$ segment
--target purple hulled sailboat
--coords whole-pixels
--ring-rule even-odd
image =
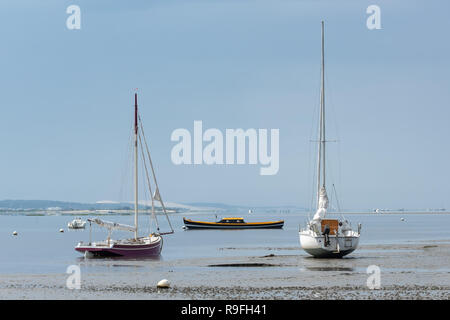
[[[134,214],[135,222],[134,226],[105,221],[98,219],[88,219],[90,226],[90,238],[88,243],[79,242],[75,249],[77,251],[85,254],[86,257],[106,257],[111,256],[134,257],[138,257],[159,256],[162,250],[163,242],[162,235],[174,233],[167,212],[160,194],[155,174],[148,147],[143,130],[142,122],[138,113],[137,96],[137,92],[135,95],[134,138],[134,172],[135,192]],[[139,148],[142,154],[143,167],[145,171],[147,185],[151,196],[152,212],[151,218],[156,222],[157,231],[146,236],[140,237],[138,235],[138,168]],[[164,233],[160,232],[159,226],[155,212],[155,201],[159,201],[169,224],[171,231]],[[106,241],[94,242],[91,241],[91,230],[92,222],[108,230],[108,235]],[[114,230],[118,230],[134,232],[134,238],[116,240],[112,239],[111,235]],[[152,191],[148,166],[150,167],[155,189],[154,194]]]

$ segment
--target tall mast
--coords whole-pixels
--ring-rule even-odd
[[[321,63],[321,86],[320,107],[319,130],[318,148],[317,181],[317,205],[319,204],[320,190],[322,186],[325,187],[325,99],[324,62],[324,23],[322,20],[321,25],[321,40],[322,48],[321,52],[322,56]],[[323,182],[321,183],[321,179]]]
[[[323,171],[323,187],[325,187],[325,181],[326,177],[325,172],[325,147],[326,143],[325,130],[325,83],[324,74],[325,74],[324,70],[325,66],[324,57],[324,21],[322,21],[322,75],[322,85],[321,94],[322,124],[322,143]]]
[[[138,112],[137,97],[137,93],[135,93],[135,129],[134,127],[135,135],[135,239],[137,239],[138,235]]]

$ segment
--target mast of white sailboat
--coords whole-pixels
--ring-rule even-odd
[[[325,172],[325,147],[326,143],[325,130],[325,83],[324,74],[325,74],[324,70],[325,66],[324,59],[324,21],[322,21],[322,68],[321,80],[322,84],[321,95],[321,100],[322,118],[321,116],[322,122],[322,150],[323,164],[322,162],[323,168],[323,187],[325,187],[325,181],[326,177]]]
[[[137,97],[137,93],[135,93],[135,129],[134,127],[135,135],[135,187],[135,239],[137,239],[138,235],[138,112]]]
[[[321,72],[321,86],[320,107],[319,130],[318,148],[317,169],[317,206],[319,205],[320,193],[321,186],[325,187],[325,109],[325,97],[324,90],[325,92],[324,83],[324,23],[322,20],[321,24],[322,28],[322,35],[321,39],[322,43],[322,47]],[[323,176],[321,180],[321,175]],[[323,178],[323,182],[321,181]]]
[[[320,106],[319,130],[319,134],[318,145],[317,167],[317,208],[319,204],[321,181],[321,160],[322,142],[321,144],[322,136],[322,125],[321,127],[322,119],[322,109]]]

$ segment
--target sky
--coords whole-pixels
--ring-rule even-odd
[[[130,200],[129,165],[129,140],[133,117],[133,94],[138,87],[140,109],[163,199],[175,202],[217,202],[250,206],[292,205],[310,207],[314,191],[315,144],[320,92],[320,21],[325,20],[327,138],[338,141],[327,145],[328,182],[335,184],[341,207],[350,210],[377,208],[450,208],[449,135],[450,103],[450,45],[447,39],[450,26],[448,1],[386,1],[214,0],[116,1],[96,0],[60,1],[5,0],[0,6],[0,199],[32,199],[92,202],[103,200]],[[276,175],[259,175],[260,165],[175,165],[170,158],[175,143],[169,138],[175,129],[184,128],[193,133],[194,120],[202,120],[204,129],[279,129],[279,170]],[[81,30],[68,30],[66,8],[74,4],[81,8]],[[366,25],[368,5],[377,4],[381,10],[381,29],[369,30]]]

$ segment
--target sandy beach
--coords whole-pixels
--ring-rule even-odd
[[[81,289],[68,289],[65,284],[69,274],[14,274],[0,275],[0,299],[7,299],[448,299],[450,295],[450,240],[446,241],[428,241],[421,243],[394,245],[363,245],[348,258],[332,260],[328,259],[316,259],[298,254],[298,247],[265,248],[271,253],[264,256],[245,256],[221,258],[185,259],[166,261],[86,260],[80,258],[79,263],[81,270]],[[369,275],[366,271],[369,265],[378,265],[381,271],[381,289],[368,289],[367,282]],[[163,278],[168,279],[172,286],[168,289],[156,289],[156,283]],[[89,272],[91,265],[101,265],[110,268],[110,272]],[[220,247],[223,251],[246,250],[246,248]]]

